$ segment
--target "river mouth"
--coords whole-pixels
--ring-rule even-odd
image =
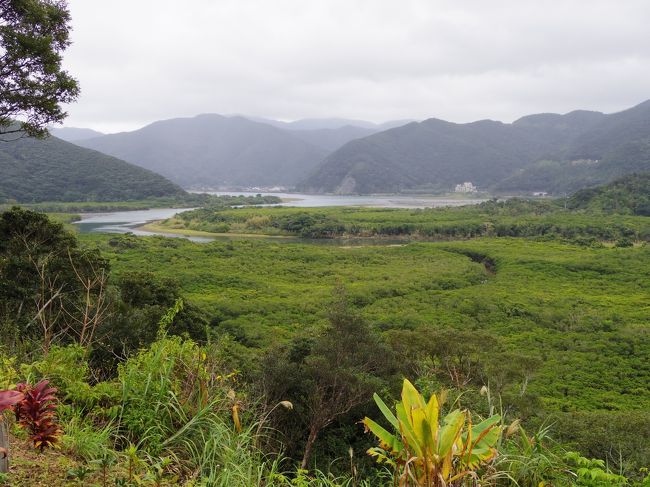
[[[208,243],[218,241],[224,242],[244,240],[250,240],[272,242],[283,244],[288,243],[346,247],[375,246],[399,246],[409,243],[403,239],[383,238],[327,238],[317,239],[292,236],[280,236],[257,234],[216,234],[209,236],[200,236],[160,231],[154,231],[146,230],[146,225],[152,221],[125,222],[119,221],[109,221],[95,222],[90,219],[84,220],[82,214],[82,219],[74,223],[78,228],[80,233],[130,234],[143,237],[160,236],[170,238],[180,238],[199,243]]]
[[[280,239],[276,236],[224,234],[212,235],[194,235],[177,232],[146,228],[147,224],[168,219],[179,213],[192,210],[197,208],[155,208],[146,210],[133,210],[99,213],[82,213],[79,220],[74,222],[80,233],[132,234],[138,236],[160,236],[172,238],[182,238],[201,243],[250,239],[263,240],[287,243],[307,243],[325,245],[353,246],[366,245],[395,245],[404,243],[404,239],[384,238],[374,239],[356,238],[312,239],[297,237],[284,237]],[[345,196],[295,194],[276,194],[284,199],[282,204],[265,206],[318,207],[344,206],[386,208],[423,208],[471,205],[481,203],[484,199],[453,199],[437,197],[413,196]],[[234,195],[246,195],[247,193],[215,192],[211,194]]]
[[[409,209],[441,207],[451,207],[478,204],[489,200],[482,197],[467,197],[463,196],[451,197],[427,195],[344,195],[289,193],[260,193],[264,196],[276,196],[282,199],[282,203],[262,206],[286,206],[304,208],[341,206],[353,206],[378,208]],[[230,196],[254,196],[259,193],[252,192],[204,191],[208,194]]]
[[[179,234],[160,232],[153,232],[141,229],[141,227],[153,221],[170,218],[177,214],[185,211],[189,211],[196,208],[159,208],[155,209],[99,213],[82,213],[79,220],[73,223],[78,229],[80,233],[99,233],[122,234],[130,233],[139,236],[163,236],[173,238],[185,238],[197,242],[209,242],[215,239],[211,237],[186,236]]]

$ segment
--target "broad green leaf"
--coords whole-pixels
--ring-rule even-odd
[[[402,391],[402,399],[395,407],[394,415],[378,396],[374,396],[379,408],[393,426],[398,425],[399,436],[392,435],[375,423],[366,418],[363,423],[380,438],[380,448],[372,449],[367,452],[379,461],[390,462],[386,448],[400,449],[400,455],[390,452],[395,470],[401,485],[410,479],[421,485],[429,485],[428,471],[445,485],[456,483],[464,477],[471,475],[484,463],[494,458],[498,452],[494,447],[501,434],[500,416],[496,415],[485,420],[476,425],[472,424],[470,413],[456,409],[440,419],[440,399],[434,394],[425,404],[424,399],[409,381],[405,379]]]
[[[501,415],[494,415],[473,426],[472,431],[474,436],[477,437],[485,430],[499,423],[501,419]]]
[[[454,410],[445,417],[445,424],[440,431],[438,447],[438,454],[442,456],[446,455],[451,449],[460,434],[465,421],[465,414],[458,410]]]
[[[500,438],[501,432],[501,428],[494,426],[490,430],[481,432],[482,437],[478,436],[474,438],[474,447],[481,447],[494,446]]]
[[[379,439],[381,447],[389,451],[398,453],[402,451],[402,443],[396,436],[390,433],[377,423],[371,419],[366,417],[363,421],[363,423],[367,428],[371,432]]]
[[[431,429],[431,434],[433,441],[432,447],[437,448],[437,443],[439,424],[438,425],[439,415],[439,405],[436,394],[432,394],[427,404],[426,409],[426,413],[427,419]]]
[[[399,423],[396,417],[379,396],[375,393],[373,396],[375,402],[380,410],[384,416],[394,427],[396,431],[399,431]]]
[[[415,455],[420,457],[423,456],[422,445],[420,444],[411,424],[410,419],[407,415],[404,407],[402,403],[398,403],[396,406],[396,411],[400,426],[400,432],[405,439],[407,446]]]
[[[415,409],[412,413],[413,427],[418,443],[421,445],[424,453],[432,447],[434,442],[432,441],[431,434],[431,429],[427,420],[425,411],[421,409]]]
[[[423,398],[411,382],[404,378],[402,393],[402,402],[409,417],[411,417],[411,414],[414,409],[420,409],[424,410],[426,406]]]

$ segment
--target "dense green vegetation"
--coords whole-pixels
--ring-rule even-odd
[[[153,208],[209,207],[213,209],[237,206],[277,204],[282,201],[278,196],[264,195],[246,196],[212,195],[204,193],[184,193],[168,197],[160,197],[137,200],[108,202],[87,201],[83,202],[45,202],[20,205],[35,211],[50,213],[109,212],[132,210],[143,210]],[[14,204],[0,203],[0,210],[8,209]]]
[[[101,202],[144,199],[148,198],[181,196],[185,193],[182,189],[161,176],[152,172],[98,152],[82,148],[53,137],[43,140],[24,138],[0,144],[0,202],[13,202],[30,203],[48,201],[84,202],[89,201]]]
[[[604,186],[582,190],[572,195],[569,204],[570,208],[584,209],[614,213],[622,213],[646,216],[650,216],[650,173],[636,175],[631,175]]]
[[[409,244],[404,246],[335,246],[248,241],[218,242],[206,245],[160,238],[142,239],[127,237],[94,237],[116,273],[137,267],[161,277],[176,279],[188,300],[206,310],[214,323],[248,347],[263,348],[304,328],[324,322],[323,307],[338,279],[345,283],[352,302],[374,326],[382,330],[410,331],[439,326],[485,330],[504,337],[506,350],[534,350],[548,362],[528,390],[538,391],[556,411],[648,408],[648,396],[637,395],[648,387],[648,371],[639,366],[648,350],[644,330],[650,317],[645,297],[648,291],[648,248],[589,248],[557,242],[510,239],[489,239],[466,242]],[[566,375],[561,387],[556,379],[561,372]],[[628,377],[631,383],[623,383],[618,375]],[[589,333],[588,344],[579,338]],[[605,365],[620,362],[615,369]],[[488,259],[488,270],[481,261]]]
[[[490,201],[479,205],[454,208],[421,209],[349,208],[338,207],[328,208],[246,208],[224,209],[204,208],[182,213],[162,223],[164,227],[174,230],[187,229],[218,233],[255,233],[277,235],[294,235],[311,238],[344,237],[380,237],[430,239],[453,239],[486,236],[542,237],[576,239],[586,244],[593,243],[592,239],[614,241],[622,238],[646,241],[650,238],[650,220],[644,217],[625,215],[601,215],[597,217],[590,213],[563,209],[565,200],[533,202],[518,200],[509,200],[504,202]]]
[[[299,185],[303,190],[345,193],[368,193],[397,192],[413,189],[444,192],[464,181],[471,181],[483,190],[526,193],[542,191],[558,194],[608,182],[630,173],[650,171],[650,100],[625,111],[606,115],[598,112],[576,111],[564,115],[550,114],[529,115],[509,124],[486,120],[463,124],[456,124],[436,119],[410,124],[351,141],[328,156],[316,170]]]
[[[0,385],[48,377],[59,389],[63,450],[100,486],[103,460],[111,481],[199,485],[391,485],[404,468],[375,466],[364,450],[391,457],[384,443],[378,447],[356,422],[365,416],[390,429],[371,397],[377,391],[391,410],[405,376],[427,397],[438,391],[440,417],[459,418],[456,409],[470,408],[462,417],[478,426],[482,420],[499,413],[495,457],[488,455],[473,467],[482,486],[641,485],[650,451],[646,440],[650,431],[650,342],[649,327],[650,251],[646,244],[609,246],[601,242],[612,235],[592,232],[590,239],[556,232],[533,238],[490,237],[432,242],[403,241],[398,245],[366,239],[375,245],[356,245],[336,240],[304,241],[233,240],[199,244],[179,239],[84,234],[76,238],[37,214],[15,210],[3,215],[0,273],[6,286],[1,289]],[[563,201],[538,214],[539,204],[491,203],[482,208],[418,212],[342,208],[303,210],[276,208],[206,210],[206,214],[293,218],[297,211],[312,216],[318,212],[360,225],[393,225],[411,213],[415,225],[447,220],[456,225],[470,212],[523,220],[552,215],[567,228],[589,220],[594,228],[605,229],[617,219],[642,236],[645,218],[564,212]],[[68,286],[60,306],[70,311],[53,321],[40,321],[38,297],[53,279]],[[82,339],[79,317],[87,302],[94,311],[102,301],[109,310],[96,324],[95,340]],[[90,302],[75,269],[92,278],[102,268],[107,276],[102,290],[92,286]],[[455,452],[450,458],[460,473],[465,460]],[[451,485],[471,485],[470,477],[455,479]]]

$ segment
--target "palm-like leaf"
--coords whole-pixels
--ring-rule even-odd
[[[381,412],[394,429],[392,433],[368,417],[363,420],[366,430],[371,432],[378,438],[380,447],[368,449],[368,453],[381,463],[387,463],[393,467],[404,485],[409,485],[410,480],[415,481],[417,486],[426,486],[451,485],[467,476],[476,477],[476,469],[496,456],[495,446],[501,434],[500,416],[496,415],[473,425],[468,411],[455,410],[450,412],[440,422],[440,405],[443,401],[434,394],[427,403],[417,390],[408,380],[404,380],[401,401],[395,405],[395,415],[375,393],[374,398]]]

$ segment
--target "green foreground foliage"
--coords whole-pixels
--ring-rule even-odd
[[[9,1],[3,0],[0,10],[0,49],[2,53],[0,60],[0,69],[2,76],[0,83],[0,134],[6,134],[3,140],[10,140],[24,131],[29,136],[42,137],[48,134],[47,125],[62,122],[66,115],[62,105],[73,102],[79,94],[78,82],[63,69],[62,54],[70,44],[69,34],[70,28],[70,16],[66,3],[49,0],[35,0]],[[22,120],[16,123],[16,119]]]
[[[404,376],[412,379],[419,392],[439,399],[441,430],[461,416],[477,428],[484,418],[503,418],[492,428],[503,432],[493,445],[497,455],[472,464],[472,474],[453,479],[454,485],[623,485],[645,485],[650,425],[649,323],[650,251],[644,244],[628,247],[570,241],[565,238],[482,238],[464,241],[418,242],[395,245],[351,245],[333,241],[328,244],[237,240],[198,244],[179,239],[67,234],[63,227],[37,214],[16,209],[2,215],[0,246],[1,308],[0,389],[47,378],[58,388],[63,451],[77,459],[71,475],[79,484],[112,485],[394,485],[405,473],[377,465],[364,453],[376,444],[357,422],[363,417],[388,419],[375,422],[390,434],[392,409]],[[50,291],[58,307],[45,307],[37,298]],[[373,404],[372,392],[386,399]],[[417,444],[433,446],[426,438]]]
[[[455,409],[441,418],[441,406],[445,399],[444,394],[432,394],[427,402],[409,381],[405,378],[402,389],[401,400],[396,406],[395,415],[375,393],[374,399],[385,418],[394,427],[394,434],[384,429],[381,425],[366,417],[362,423],[379,439],[380,447],[369,449],[368,453],[376,458],[379,463],[388,463],[395,471],[401,485],[430,486],[449,486],[466,484],[469,477],[476,477],[476,470],[496,457],[497,453],[495,446],[501,436],[500,415],[494,415],[473,426],[470,412]]]

